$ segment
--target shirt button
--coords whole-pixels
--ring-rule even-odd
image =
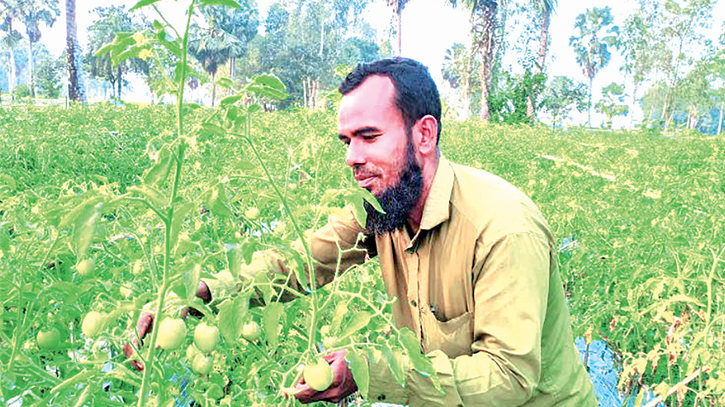
[[[377,400],[380,401],[384,401],[386,398],[384,394],[380,394],[379,396],[378,394]]]
[[[410,304],[412,307],[417,307],[417,301],[413,300],[412,301],[411,299]]]

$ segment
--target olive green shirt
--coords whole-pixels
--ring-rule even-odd
[[[493,174],[452,163],[441,157],[424,209],[419,231],[412,238],[405,229],[375,237],[375,247],[388,293],[397,298],[392,310],[397,325],[409,327],[418,334],[423,349],[432,360],[445,391],[444,395],[439,394],[430,380],[409,368],[406,387],[399,387],[382,358],[370,360],[370,386],[368,400],[412,406],[469,406],[594,407],[598,405],[590,380],[574,346],[567,306],[555,259],[555,242],[546,222],[532,201],[512,185]],[[310,246],[317,265],[316,281],[322,286],[334,277],[338,259],[338,246],[344,250],[355,247],[362,229],[352,216],[331,218],[330,222],[312,236]],[[347,250],[342,255],[342,269],[364,261],[370,253],[360,250]]]

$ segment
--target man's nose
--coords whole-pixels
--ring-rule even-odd
[[[347,148],[346,162],[349,166],[353,167],[357,165],[361,165],[365,164],[365,155],[364,146],[361,140],[356,139],[358,138],[353,138],[350,142]]]

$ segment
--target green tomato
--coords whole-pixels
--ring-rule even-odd
[[[105,319],[105,315],[99,312],[95,311],[91,311],[86,314],[83,320],[81,328],[84,335],[90,338],[92,338],[98,335],[103,325]]]
[[[207,325],[204,321],[195,327],[194,338],[194,343],[199,350],[204,353],[208,353],[212,351],[220,341],[220,334],[218,328],[212,325]]]
[[[306,365],[303,370],[303,376],[306,384],[313,389],[319,392],[327,390],[332,383],[333,377],[333,372],[329,363],[323,359],[319,359],[316,364],[310,365]]]
[[[162,348],[166,350],[170,350],[177,349],[183,343],[186,336],[186,326],[183,320],[179,318],[166,318],[159,324],[159,332],[157,340],[157,344]]]
[[[95,261],[92,259],[85,259],[76,264],[76,269],[81,276],[88,276],[94,271],[95,267]]]
[[[254,321],[245,324],[242,328],[242,337],[248,341],[253,342],[259,339],[261,335],[261,329],[258,323]]]
[[[245,217],[246,217],[250,220],[255,220],[259,217],[260,213],[259,209],[255,207],[251,207],[245,211]]]
[[[61,339],[59,331],[54,327],[48,329],[44,329],[38,332],[37,337],[37,344],[40,349],[50,350],[55,349],[59,346]]]
[[[208,375],[211,371],[213,366],[211,359],[199,353],[193,360],[192,365],[192,370],[200,375]]]

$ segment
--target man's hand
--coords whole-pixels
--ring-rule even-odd
[[[345,362],[344,357],[347,351],[343,350],[331,353],[322,357],[330,363],[333,373],[333,379],[332,383],[328,389],[322,392],[318,392],[308,386],[303,377],[296,386],[296,391],[295,396],[301,403],[310,403],[316,401],[327,401],[337,403],[358,390],[352,375],[352,373]]]
[[[153,314],[144,312],[142,312],[137,323],[136,329],[138,336],[138,341],[135,337],[133,340],[133,346],[129,343],[124,344],[124,353],[126,358],[130,358],[135,352],[135,349],[140,348],[146,335],[151,332],[153,325]],[[205,304],[209,303],[211,300],[211,293],[208,286],[204,281],[200,281],[199,284],[196,296],[202,299]],[[190,314],[193,316],[198,317],[202,315],[198,310],[185,308],[181,310],[181,317],[185,318]],[[143,371],[144,368],[142,363],[136,359],[130,362],[137,371]]]

